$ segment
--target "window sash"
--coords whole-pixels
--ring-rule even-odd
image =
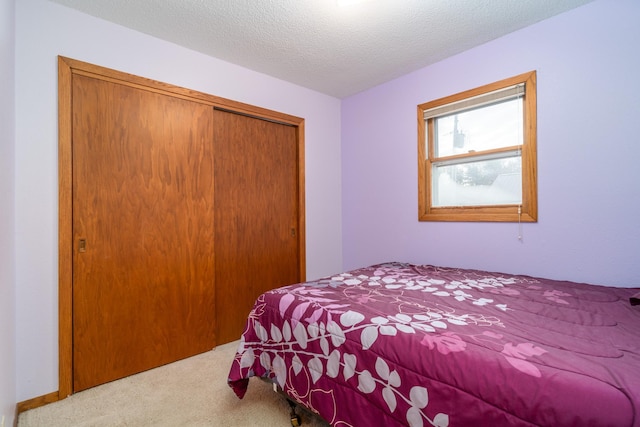
[[[467,163],[516,157],[521,157],[521,146],[513,146],[498,150],[482,152],[477,152],[446,157],[432,160],[431,164],[435,166],[440,166],[459,165]]]

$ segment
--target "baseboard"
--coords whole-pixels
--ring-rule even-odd
[[[50,403],[56,402],[60,400],[58,391],[56,391],[51,393],[41,396],[30,399],[17,403],[16,408],[16,414],[15,421],[14,425],[17,425],[17,421],[19,414],[28,410],[43,406]]]

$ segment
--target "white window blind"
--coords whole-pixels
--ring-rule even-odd
[[[525,90],[525,83],[519,84],[503,88],[473,97],[429,109],[424,111],[424,120],[447,115],[500,101],[504,101],[524,96]]]

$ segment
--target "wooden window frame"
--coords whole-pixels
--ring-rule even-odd
[[[418,105],[418,187],[419,221],[495,222],[537,222],[537,151],[536,71],[532,71],[520,75],[429,102]],[[424,119],[425,111],[448,104],[454,103],[519,84],[525,84],[525,93],[523,99],[523,143],[521,147],[522,165],[522,204],[443,207],[432,206],[432,179],[431,172],[435,158],[434,133],[434,118]]]

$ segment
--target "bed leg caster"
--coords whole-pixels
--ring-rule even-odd
[[[291,408],[291,415],[290,413],[291,418],[290,418],[292,427],[296,427],[301,426],[302,422],[300,416],[296,414],[295,410],[296,404],[290,400],[288,398],[287,401],[289,404]]]

